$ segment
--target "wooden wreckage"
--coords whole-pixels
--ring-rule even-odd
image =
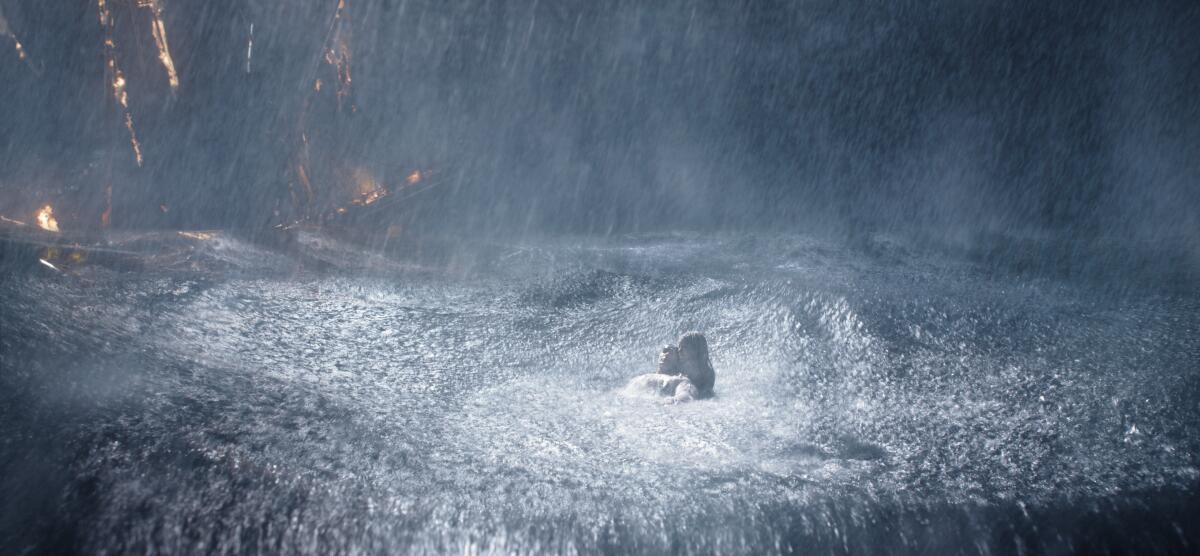
[[[119,122],[128,157],[110,144],[107,176],[88,176],[103,193],[104,206],[93,215],[84,210],[69,210],[70,217],[53,215],[57,202],[78,207],[80,203],[35,191],[24,200],[38,199],[40,208],[31,213],[27,202],[0,203],[0,265],[10,268],[26,266],[64,275],[89,264],[119,269],[198,270],[212,265],[200,255],[210,245],[231,237],[313,267],[324,264],[298,247],[304,234],[319,234],[365,249],[394,254],[413,244],[402,229],[413,200],[444,183],[438,170],[425,167],[390,168],[385,183],[366,164],[346,158],[344,145],[356,135],[351,115],[357,113],[352,84],[353,45],[351,0],[328,0],[321,31],[313,35],[323,42],[298,80],[309,85],[290,101],[292,117],[276,130],[292,153],[276,178],[267,181],[279,184],[273,196],[280,200],[269,225],[256,225],[240,231],[164,229],[162,218],[149,229],[138,229],[137,222],[154,221],[137,214],[113,215],[114,181],[118,190],[124,186],[113,174],[112,167],[127,164],[132,172],[144,172],[150,155],[138,133],[137,100],[130,95],[131,67],[160,68],[171,99],[187,84],[176,69],[169,39],[166,0],[95,0],[95,16],[101,28],[106,104]],[[40,65],[34,63],[9,22],[0,11],[0,38],[8,41],[16,56],[29,67],[31,78],[40,76]],[[151,41],[123,36],[117,22],[147,22]],[[125,60],[132,45],[152,45],[153,65]],[[254,61],[254,25],[251,21],[244,49],[245,73],[250,75]],[[131,55],[144,57],[147,53],[136,51]]]

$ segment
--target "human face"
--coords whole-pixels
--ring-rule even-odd
[[[666,346],[661,349],[659,360],[658,372],[665,374],[679,374],[679,356],[678,349],[673,346]]]

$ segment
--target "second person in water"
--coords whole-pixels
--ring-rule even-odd
[[[701,332],[688,332],[679,339],[678,345],[669,345],[663,348],[660,354],[658,372],[637,377],[629,385],[634,388],[655,391],[660,395],[668,397],[674,402],[681,402],[712,397],[715,380],[715,374],[709,355],[707,341]]]

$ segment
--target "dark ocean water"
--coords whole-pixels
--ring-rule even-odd
[[[793,236],[643,236],[618,240],[494,245],[432,267],[401,263],[311,236],[301,243],[324,270],[221,236],[132,272],[85,265],[60,274],[38,266],[6,271],[0,282],[0,538],[3,552],[328,553],[646,553],[1183,553],[1200,551],[1200,367],[1200,293],[1183,288],[1108,287],[1091,282],[1006,274],[966,258],[909,249],[897,241],[876,239],[864,250]],[[672,406],[622,392],[629,377],[653,370],[658,347],[693,328],[707,333],[717,374],[716,399]]]

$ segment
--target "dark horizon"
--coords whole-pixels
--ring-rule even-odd
[[[256,231],[300,216],[289,193],[303,133],[316,197],[308,204],[337,204],[350,174],[361,169],[386,184],[399,184],[410,171],[433,171],[437,188],[357,224],[382,229],[394,221],[421,230],[602,233],[679,229],[769,229],[846,232],[897,231],[937,236],[995,232],[1046,234],[1076,239],[1104,236],[1193,244],[1200,224],[1200,125],[1200,39],[1200,6],[1185,1],[1136,7],[1114,2],[882,3],[850,7],[835,2],[499,3],[487,1],[444,3],[357,0],[345,7],[352,82],[340,108],[336,92],[313,90],[314,80],[336,78],[324,56],[331,37],[336,1],[287,7],[270,3],[163,2],[163,15],[181,86],[173,96],[155,54],[148,11],[111,1],[119,61],[127,77],[130,108],[146,162],[135,166],[121,112],[106,89],[102,34],[95,3],[0,2],[0,7],[32,64],[6,48],[0,56],[7,108],[0,116],[0,211],[25,211],[42,202],[66,203],[90,223],[102,210],[105,182],[114,182],[114,227],[214,227]],[[250,24],[256,25],[249,74],[245,62]]]

